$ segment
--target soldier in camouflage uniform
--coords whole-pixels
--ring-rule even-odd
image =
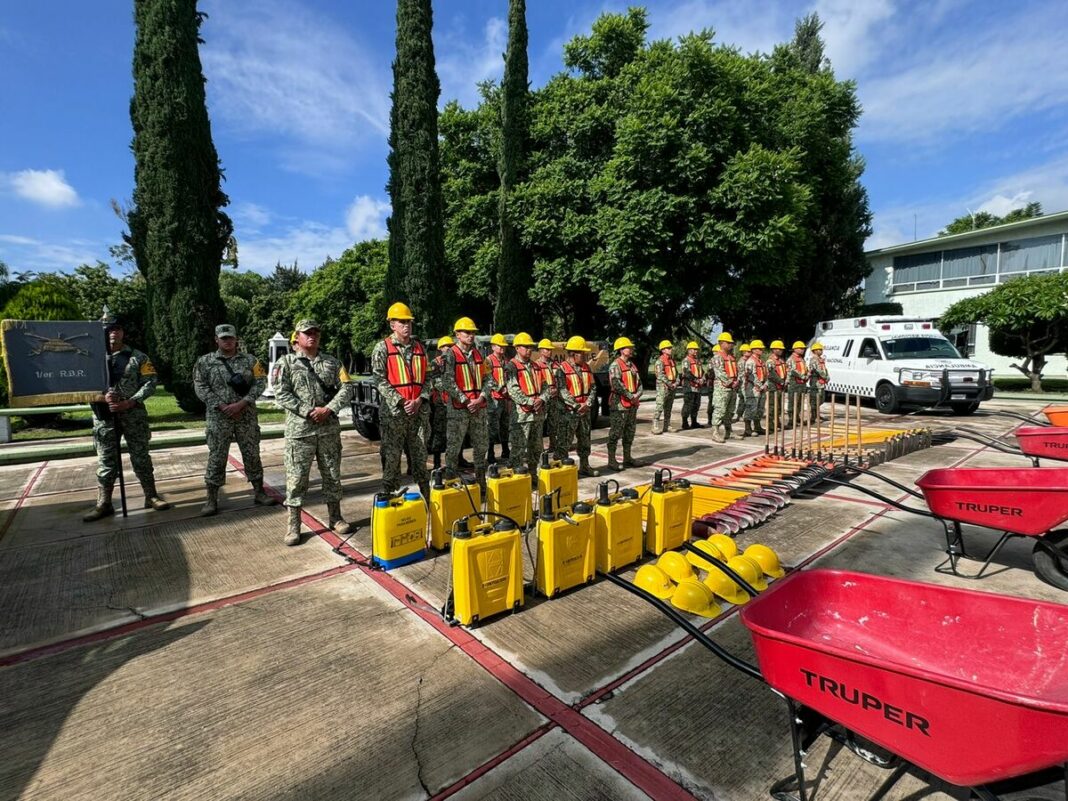
[[[476,478],[485,498],[485,482],[489,434],[488,429],[487,408],[490,399],[491,385],[483,382],[483,359],[474,344],[477,328],[473,320],[464,316],[454,324],[457,344],[445,351],[442,382],[451,402],[448,413],[446,466],[451,473],[458,474],[460,455],[465,437],[469,437],[472,447]]]
[[[787,360],[787,397],[788,403],[786,428],[788,429],[803,422],[800,416],[802,412],[802,399],[809,391],[810,378],[807,364],[804,357],[806,346],[804,342],[794,341],[792,348],[793,352]]]
[[[744,363],[743,382],[745,405],[745,427],[742,436],[747,437],[754,433],[761,436],[766,433],[762,425],[768,385],[768,369],[763,359],[764,343],[760,340],[753,340],[750,346],[749,357]]]
[[[149,451],[150,429],[144,401],[153,394],[158,380],[155,369],[147,355],[124,344],[124,330],[120,322],[108,320],[105,328],[109,349],[108,363],[109,385],[104,402],[93,403],[93,440],[98,460],[98,488],[97,501],[93,509],[82,518],[86,523],[114,514],[111,494],[120,469],[118,435],[125,438],[132,466],[144,492],[144,507],[159,511],[169,509],[170,505],[158,493],[155,486],[153,465]]]
[[[551,399],[550,386],[543,384],[541,371],[531,357],[535,344],[530,335],[522,331],[512,340],[517,355],[506,364],[506,387],[512,402],[511,425],[510,437],[513,469],[528,468],[532,481],[536,481],[537,465],[543,442],[542,435],[549,403]]]
[[[554,348],[552,341],[547,338],[539,340],[537,357],[534,361],[535,366],[540,370],[543,385],[549,387],[551,399],[546,408],[546,422],[545,429],[549,439],[548,450],[552,451],[556,450],[555,442],[556,432],[558,428],[558,405],[556,401],[558,391],[554,380],[554,365],[552,357]]]
[[[697,422],[697,417],[701,403],[701,390],[705,383],[704,367],[699,356],[699,344],[695,341],[690,341],[687,346],[687,356],[680,364],[680,379],[683,389],[682,422],[682,430],[705,427]]]
[[[736,394],[736,403],[733,417],[735,422],[743,421],[746,405],[746,398],[743,390],[744,386],[744,378],[747,366],[750,360],[750,345],[747,343],[742,343],[738,348],[737,364],[739,377],[741,382],[739,390]]]
[[[774,432],[781,429],[784,423],[783,394],[786,389],[787,366],[782,357],[785,350],[785,344],[780,340],[775,340],[770,344],[771,356],[767,362],[767,402],[770,406],[770,418],[769,431]]]
[[[719,343],[713,346],[712,353],[710,360],[706,368],[706,387],[705,392],[708,397],[708,401],[706,409],[706,425],[711,428],[715,426],[715,421],[719,419],[722,415],[722,410],[716,410],[714,401],[716,397],[714,389],[714,361],[721,351]]]
[[[428,436],[427,451],[433,455],[433,465],[435,469],[442,467],[442,456],[447,446],[447,408],[448,400],[443,387],[444,353],[446,348],[454,344],[453,338],[444,335],[437,342],[437,354],[430,364],[428,379],[431,389],[430,429]]]
[[[732,436],[732,416],[735,406],[740,379],[737,363],[733,354],[734,343],[731,334],[724,332],[718,336],[719,352],[712,358],[711,373],[713,384],[713,393],[712,406],[716,414],[711,422],[714,426],[712,437],[713,441],[723,443]]]
[[[580,458],[579,471],[580,476],[596,477],[601,474],[589,464],[591,420],[592,405],[597,402],[593,374],[586,362],[586,356],[591,351],[582,337],[574,336],[566,342],[567,360],[557,364],[554,370],[554,379],[557,390],[557,431],[555,439],[554,457],[560,461],[567,457],[573,440],[577,442],[576,450]]]
[[[392,494],[400,488],[400,463],[402,453],[407,452],[412,475],[425,499],[429,499],[429,475],[427,469],[426,443],[430,411],[429,361],[421,342],[412,336],[414,318],[408,306],[399,302],[391,305],[386,315],[392,334],[376,344],[371,356],[372,372],[379,395],[379,417],[381,429],[381,448],[383,459],[383,491]]]
[[[498,461],[494,453],[494,444],[500,444],[501,448],[500,458],[506,465],[510,456],[510,436],[511,406],[506,384],[506,365],[508,361],[506,354],[507,340],[503,334],[497,333],[491,337],[490,352],[485,361],[487,373],[486,382],[490,388],[489,404],[487,410],[489,441],[487,461],[490,465]]]
[[[264,475],[260,454],[260,433],[256,403],[266,386],[266,372],[259,360],[251,354],[238,352],[236,327],[223,323],[215,328],[216,351],[200,357],[194,367],[194,389],[197,396],[206,406],[206,435],[208,454],[205,476],[207,499],[201,511],[201,516],[212,516],[218,513],[219,492],[226,479],[226,465],[231,443],[236,441],[240,450],[246,476],[254,490],[254,503],[261,505],[274,505],[275,500],[264,491],[263,482]]]
[[[652,427],[652,433],[657,436],[665,431],[671,432],[675,430],[670,424],[671,413],[676,389],[679,385],[678,369],[672,355],[673,344],[668,340],[664,340],[659,343],[659,356],[654,365],[654,371],[656,383],[656,402]]]
[[[354,387],[345,368],[337,358],[319,352],[320,326],[314,320],[304,319],[297,323],[296,351],[281,358],[276,389],[276,402],[286,411],[284,460],[286,472],[288,522],[285,545],[297,545],[300,540],[300,520],[312,462],[317,462],[322,481],[322,493],[327,502],[329,527],[344,537],[351,529],[341,514],[341,444],[339,412],[350,403]]]
[[[637,415],[642,389],[638,370],[633,361],[634,345],[627,337],[620,337],[614,342],[613,349],[619,356],[609,365],[610,399],[610,428],[607,441],[608,458],[608,468],[616,470],[622,469],[616,458],[617,443],[622,439],[624,456],[622,467],[642,467],[644,463],[632,457],[631,448],[635,436]]]

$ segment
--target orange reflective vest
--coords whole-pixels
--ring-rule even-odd
[[[554,386],[552,374],[552,365],[551,361],[546,359],[547,360],[538,360],[534,362],[534,365],[540,374],[542,386]]]
[[[774,359],[768,363],[772,369],[773,369],[780,380],[785,380],[787,376],[787,363],[781,360],[774,360]]]
[[[820,357],[816,357],[818,364],[817,382],[819,387],[825,386],[827,382],[826,378],[824,378],[824,374],[826,374],[826,363],[824,358]]]
[[[677,377],[677,369],[674,359],[669,355],[662,355],[660,358],[663,365],[665,379],[669,382],[675,382]]]
[[[790,358],[791,365],[794,375],[794,381],[798,384],[808,384],[808,369],[803,357],[794,354]]]
[[[521,392],[533,401],[540,396],[543,387],[541,369],[530,362],[523,362],[516,356],[511,362],[516,371],[517,382]],[[534,409],[533,404],[520,404],[520,408],[525,412],[530,412]]]
[[[767,371],[765,363],[759,358],[753,358],[755,378],[757,382],[765,382]],[[749,380],[750,385],[754,383]]]
[[[622,373],[622,382],[626,390],[630,393],[634,394],[640,392],[640,381],[637,367],[633,363],[629,363],[619,356],[617,363],[621,369]],[[632,400],[622,396],[618,396],[621,404],[623,408],[637,408],[640,402],[638,399]]]
[[[492,395],[494,399],[500,400],[507,397],[506,385],[505,368],[506,360],[496,354],[491,353],[486,360],[489,367],[489,371],[497,389],[493,390]]]
[[[701,378],[703,371],[703,367],[699,359],[695,356],[687,355],[687,361],[689,362],[690,372],[691,376],[696,379]]]
[[[455,360],[454,380],[459,390],[470,400],[474,400],[481,394],[483,373],[482,368],[483,359],[481,353],[476,349],[472,349],[469,360],[459,345],[453,345],[452,349]],[[460,409],[464,408],[462,404],[457,403],[454,398],[453,403],[454,408]]]
[[[420,398],[427,375],[428,359],[421,343],[417,340],[413,340],[411,351],[410,360],[406,361],[403,355],[391,337],[385,339],[387,357],[386,364],[386,377],[389,384],[408,402]]]
[[[738,374],[738,370],[737,363],[733,355],[721,354],[725,372],[728,378],[735,379]]]
[[[588,365],[584,363],[577,366],[569,361],[563,361],[561,365],[568,391],[578,403],[584,404],[589,397],[593,383],[592,372]]]

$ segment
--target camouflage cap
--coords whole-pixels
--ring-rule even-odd
[[[235,326],[228,324],[221,324],[215,327],[215,337],[219,338],[228,337],[232,337],[236,338],[237,334]]]
[[[320,324],[316,321],[311,319],[302,319],[295,325],[295,331],[299,333],[306,332],[310,330],[320,330],[321,328]]]

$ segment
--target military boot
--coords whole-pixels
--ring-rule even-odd
[[[207,498],[200,512],[200,516],[205,517],[215,516],[219,511],[218,505],[219,487],[207,485]]]
[[[98,488],[97,500],[93,509],[82,517],[84,522],[92,522],[114,514],[115,510],[112,504],[112,497],[113,485],[109,484],[100,484]]]
[[[654,435],[661,435],[663,432],[662,422],[658,421],[653,421],[651,433]]]
[[[266,493],[262,480],[251,483],[254,490],[254,503],[258,505],[269,506],[276,505],[277,502],[275,498]]]
[[[759,420],[756,420],[754,428],[754,434],[758,436],[764,436],[768,433],[761,425]]]
[[[609,470],[620,471],[623,469],[620,463],[617,461],[616,456],[615,448],[609,448],[609,455],[607,465],[606,465]]]
[[[623,467],[641,467],[647,464],[642,460],[633,458],[630,452],[630,450],[625,448],[624,451]]]
[[[497,464],[497,458],[494,452],[493,446],[491,445],[488,450],[486,460],[488,464]],[[502,460],[504,457],[503,450],[502,452]]]
[[[688,419],[683,419],[681,426],[681,430],[686,431],[684,430],[689,430],[691,427],[689,423]]]
[[[163,511],[171,508],[171,505],[160,496],[157,491],[155,486],[154,479],[147,482],[143,482],[142,487],[144,495],[144,509],[152,509],[156,511]]]
[[[579,476],[590,477],[596,477],[600,475],[600,472],[592,467],[589,462],[588,457],[580,457],[579,472]]]
[[[706,426],[697,422],[696,417],[691,419],[690,428],[693,429],[704,429]]]
[[[750,420],[744,420],[744,429],[741,435],[742,438],[747,438],[752,436],[752,424]]]
[[[726,439],[721,429],[724,428],[720,425],[717,425],[714,429],[711,435],[712,440],[717,443],[724,443]]]
[[[480,488],[481,496],[484,500],[487,497],[486,468],[475,468],[475,475],[476,481]]]
[[[341,510],[340,501],[328,501],[327,505],[328,511],[328,527],[338,534],[344,536],[348,535],[351,530],[350,524],[344,520]]]
[[[288,524],[284,542],[288,546],[293,546],[299,544],[301,536],[301,507],[288,507]]]
[[[732,436],[732,422],[728,421],[723,424],[724,432],[724,440],[729,440]]]

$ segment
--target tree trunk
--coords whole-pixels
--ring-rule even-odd
[[[1043,391],[1041,381],[1042,374],[1046,361],[1045,357],[1040,355],[1035,355],[1032,360],[1029,375],[1031,382],[1031,391],[1035,393],[1040,393]]]

